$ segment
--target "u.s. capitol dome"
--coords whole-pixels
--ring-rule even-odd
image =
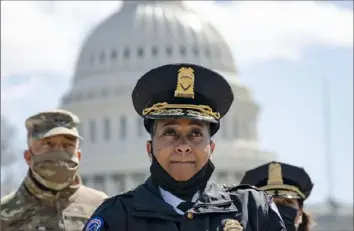
[[[216,147],[212,160],[216,167],[213,178],[220,183],[238,183],[245,170],[274,159],[276,154],[260,150],[257,144],[257,126],[259,107],[253,100],[247,87],[240,84],[237,80],[237,70],[231,51],[223,38],[211,24],[183,5],[182,1],[124,1],[121,9],[100,23],[93,29],[84,42],[78,57],[71,88],[62,98],[61,106],[77,114],[81,119],[80,131],[84,139],[81,148],[83,153],[80,171],[83,180],[87,185],[106,192],[111,195],[133,187],[145,180],[149,173],[150,162],[145,147],[145,141],[150,138],[144,129],[142,120],[133,109],[131,99],[131,92],[137,80],[142,74],[150,69],[167,63],[186,62],[199,64],[215,70],[223,74],[231,84],[235,95],[235,101],[227,116],[222,119],[221,128],[215,137]]]

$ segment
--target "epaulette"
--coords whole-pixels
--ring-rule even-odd
[[[241,185],[233,184],[227,185],[223,184],[225,185],[221,185],[222,188],[227,191],[230,192],[239,190],[252,189],[259,191],[260,190],[256,187],[251,185],[245,184],[239,184]]]

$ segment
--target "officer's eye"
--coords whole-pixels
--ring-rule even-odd
[[[71,143],[67,142],[65,143],[63,143],[63,147],[66,148],[70,148],[75,146],[75,144],[70,142]]]
[[[163,135],[166,136],[176,136],[177,134],[176,130],[172,128],[168,128],[164,131]]]
[[[202,137],[203,135],[202,131],[199,129],[193,129],[191,132],[191,136],[194,137]]]
[[[50,147],[55,146],[55,145],[52,141],[48,140],[44,142],[44,145],[46,145]]]

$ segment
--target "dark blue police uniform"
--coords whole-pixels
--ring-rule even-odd
[[[83,231],[286,231],[285,226],[278,212],[276,207],[267,194],[248,185],[243,185],[230,187],[217,185],[209,181],[214,168],[210,160],[189,182],[178,182],[167,184],[160,177],[156,177],[156,172],[162,172],[153,169],[161,167],[154,160],[150,168],[151,175],[146,182],[131,191],[112,197],[99,206],[85,226]],[[133,105],[138,114],[144,118],[144,125],[147,131],[151,133],[153,120],[173,118],[187,118],[193,120],[201,120],[210,124],[210,132],[213,136],[220,127],[220,119],[227,113],[234,99],[231,87],[221,75],[213,71],[198,65],[185,63],[165,65],[151,70],[139,79],[132,93]],[[164,199],[161,194],[160,188],[170,192],[175,192],[179,195],[187,197],[189,193],[197,191],[201,193],[195,202],[191,202],[188,198],[177,207],[185,213],[180,214],[168,203]],[[165,181],[175,182],[173,180],[164,177]]]

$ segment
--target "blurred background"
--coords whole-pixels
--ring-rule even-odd
[[[143,73],[154,67],[171,62],[190,62],[203,65],[222,73],[231,84],[235,95],[235,101],[229,113],[221,122],[221,128],[214,138],[217,145],[213,158],[216,168],[214,179],[220,183],[238,183],[246,170],[273,160],[277,160],[304,167],[316,185],[304,208],[312,213],[317,223],[313,230],[353,230],[353,1],[232,1],[138,1],[1,1],[1,196],[17,189],[28,169],[23,158],[23,152],[26,148],[26,133],[23,121],[29,116],[40,111],[59,107],[75,112],[81,119],[80,131],[85,140],[80,144],[83,155],[80,171],[85,184],[112,195],[130,189],[145,180],[149,173],[149,162],[145,149],[145,142],[149,137],[142,125],[142,120],[134,111],[130,97],[134,84]]]

